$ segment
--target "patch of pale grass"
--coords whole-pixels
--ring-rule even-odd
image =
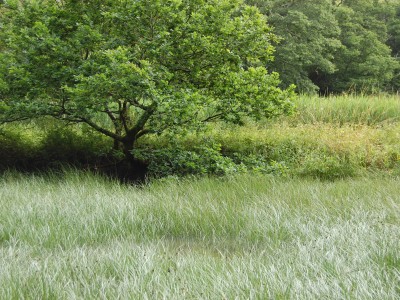
[[[343,95],[339,96],[320,97],[316,96],[300,96],[296,102],[297,112],[293,117],[287,118],[294,123],[310,124],[327,123],[343,125],[347,123],[369,125],[381,125],[400,121],[400,95]]]
[[[400,186],[397,179],[364,178],[331,182],[244,176],[228,179],[177,180],[173,179],[158,181],[143,187],[126,186],[89,175],[70,173],[61,178],[25,177],[13,174],[3,176],[0,185],[0,293],[1,299],[182,299],[269,299],[290,298],[313,299],[398,299],[400,295]]]

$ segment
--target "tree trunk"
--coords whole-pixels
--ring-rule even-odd
[[[125,181],[142,182],[145,180],[146,174],[148,170],[148,165],[144,162],[134,157],[132,151],[134,148],[135,140],[127,140],[122,143],[122,148],[125,158],[121,163],[121,165],[119,168],[119,177]]]
[[[119,141],[115,139],[114,138],[113,146],[113,150],[117,151],[120,150],[121,150],[121,145]]]

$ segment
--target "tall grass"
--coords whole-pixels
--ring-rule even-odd
[[[296,103],[297,111],[293,116],[287,116],[263,122],[249,122],[244,126],[220,126],[213,124],[210,131],[205,134],[194,134],[177,139],[184,149],[192,149],[208,143],[220,145],[222,154],[228,157],[234,157],[238,154],[246,164],[246,156],[257,162],[281,166],[277,171],[296,176],[307,176],[328,179],[333,179],[356,176],[371,170],[384,170],[390,173],[399,174],[400,168],[400,95],[357,96],[349,95],[347,96],[331,96],[326,98],[307,96],[300,96]],[[151,137],[141,142],[144,148],[159,149],[174,147],[177,141],[172,142],[168,137]],[[263,168],[268,171],[275,168]]]
[[[381,125],[400,121],[400,95],[349,95],[345,96],[331,96],[327,97],[309,96],[300,96],[296,102],[297,112],[294,116],[287,118],[283,118],[295,124],[306,124],[327,123],[343,125],[347,124]]]
[[[276,123],[267,124],[248,124],[244,127],[234,126],[219,127],[215,126],[208,133],[201,135],[189,135],[179,139],[182,148],[188,149],[214,143],[220,145],[222,154],[228,157],[239,155],[250,160],[259,161],[269,164],[277,164],[282,166],[283,175],[303,176],[330,179],[358,176],[370,171],[382,171],[397,175],[400,171],[400,127],[398,123],[382,126],[375,126],[348,124],[338,126],[331,123],[307,124],[298,124],[294,126],[288,122]],[[177,146],[169,140],[162,137],[146,139],[141,146],[145,149],[147,148],[160,149]]]
[[[221,179],[182,180],[166,179],[141,187],[126,186],[87,174],[67,173],[60,176],[39,177],[10,174],[1,177],[0,185],[0,299],[235,299],[286,299],[290,298],[313,299],[398,299],[400,295],[400,187],[398,178],[363,178],[330,182],[245,176]]]

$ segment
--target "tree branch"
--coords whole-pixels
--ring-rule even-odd
[[[73,118],[65,117],[62,119],[66,120],[70,120],[76,122],[81,122],[85,123],[97,131],[105,135],[114,139],[115,140],[122,141],[122,137],[100,126],[91,120],[83,117]]]
[[[126,133],[127,131],[128,133],[129,129],[127,120],[128,118],[128,110],[127,103],[125,100],[123,103],[119,105],[120,109],[120,110],[119,114],[121,123],[122,123]]]
[[[107,107],[103,112],[106,113],[111,120],[113,124],[116,129],[121,126],[119,125],[121,124],[119,124],[117,119],[114,115],[112,111]]]
[[[207,122],[212,121],[224,115],[224,113],[220,113],[210,116],[200,122],[206,123],[204,122]]]
[[[139,108],[145,111],[151,110],[152,106],[151,105],[147,106],[139,103],[136,99],[128,99],[127,101],[134,106]]]
[[[136,139],[137,139],[147,134],[156,133],[156,131],[154,130],[146,129],[142,129],[144,130],[140,130],[136,135]]]
[[[155,110],[156,106],[154,103],[151,107],[151,109],[145,111],[140,117],[133,128],[129,129],[126,133],[126,137],[129,139],[135,139],[139,133],[141,131],[142,131],[146,123],[153,114]]]

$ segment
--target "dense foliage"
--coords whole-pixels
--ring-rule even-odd
[[[400,66],[399,62],[400,36],[400,1],[360,0],[344,0],[340,1],[324,0],[317,1],[301,0],[296,1],[280,0],[247,0],[248,3],[258,6],[264,14],[268,16],[269,23],[275,28],[274,32],[282,39],[276,48],[276,59],[271,67],[280,73],[284,87],[295,82],[300,92],[310,92],[318,90],[322,93],[359,92],[400,91]]]
[[[84,123],[101,133],[115,140],[116,149],[120,145],[126,156],[130,156],[137,140],[144,135],[193,128],[198,129],[208,122],[219,120],[241,124],[243,117],[261,118],[273,116],[290,111],[292,107],[293,88],[282,90],[277,87],[280,82],[277,73],[269,73],[265,67],[272,58],[274,36],[264,17],[256,8],[243,4],[241,0],[185,1],[175,0],[131,1],[80,1],[74,0],[56,1],[6,1],[0,19],[1,28],[0,39],[0,122],[29,119],[41,116],[50,116],[69,122]]]

